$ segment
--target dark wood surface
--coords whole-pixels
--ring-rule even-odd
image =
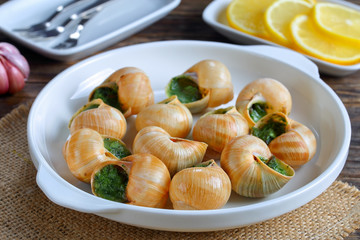
[[[202,11],[212,0],[182,0],[181,4],[167,16],[144,30],[102,51],[139,43],[163,40],[198,40],[215,41],[231,43],[231,41],[222,36],[206,25],[202,19]],[[343,102],[350,116],[352,127],[352,135],[348,158],[345,166],[338,179],[360,188],[360,71],[345,77],[337,77],[321,75],[322,79],[336,92]],[[35,99],[38,94],[46,84],[58,74],[78,61],[68,62],[62,62],[49,59],[17,44],[0,32],[0,42],[9,42],[18,47],[30,64],[31,74],[23,90],[13,95],[4,95],[0,96],[0,117],[4,116],[22,103]],[[346,239],[360,239],[360,229],[348,236]],[[349,1],[360,5],[360,0]],[[5,0],[0,0],[0,4],[6,2]]]

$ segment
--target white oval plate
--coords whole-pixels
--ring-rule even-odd
[[[251,35],[237,30],[229,26],[228,21],[227,23],[225,12],[227,7],[231,0],[214,0],[207,6],[203,12],[202,16],[204,21],[210,26],[220,33],[236,43],[245,44],[263,44],[285,48],[285,47],[264,39],[257,37]],[[336,76],[345,76],[353,73],[360,70],[360,63],[352,65],[343,65],[335,64],[328,62],[306,55],[305,56],[307,57],[317,65],[319,69],[322,73],[328,74]],[[318,2],[332,2],[344,5],[357,10],[360,11],[360,6],[352,3],[340,0],[318,0]]]
[[[346,160],[350,142],[351,128],[347,111],[338,97],[319,77],[317,67],[310,61],[301,55],[288,50],[267,46],[242,46],[222,43],[195,41],[166,41],[142,44],[117,49],[83,60],[56,76],[41,92],[36,99],[30,111],[28,122],[28,143],[33,162],[37,168],[37,183],[45,194],[54,202],[62,206],[83,212],[92,213],[123,223],[153,229],[177,231],[211,231],[238,227],[255,223],[275,217],[300,207],[321,194],[338,176]],[[127,66],[134,66],[142,69],[149,75],[155,95],[155,100],[159,101],[165,98],[164,89],[170,78],[181,73],[197,62],[204,59],[216,59],[228,66],[233,79],[235,96],[226,106],[234,105],[238,93],[246,84],[258,78],[267,77],[278,79],[289,89],[293,99],[293,110],[289,116],[311,128],[316,135],[318,143],[317,153],[311,161],[296,171],[296,175],[286,186],[276,193],[264,198],[252,199],[241,197],[233,193],[229,201],[223,209],[198,211],[188,211],[140,207],[109,201],[92,195],[88,184],[83,183],[74,178],[69,171],[62,155],[62,148],[69,134],[67,126],[72,114],[84,104],[92,88],[100,83],[115,70]],[[133,115],[128,121],[128,131],[124,140],[130,148],[135,135]],[[200,115],[194,115],[195,122]]]

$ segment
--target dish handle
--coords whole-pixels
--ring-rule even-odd
[[[37,184],[49,199],[53,202],[61,206],[72,209],[78,211],[88,213],[100,213],[115,212],[121,210],[122,207],[120,203],[118,203],[107,200],[90,195],[88,196],[75,187],[69,183],[62,179],[58,179],[51,175],[50,171],[47,170],[45,166],[39,165],[37,174],[36,179]]]
[[[288,49],[278,47],[262,45],[256,45],[254,46],[250,46],[254,51],[258,53],[275,59],[281,61],[285,63],[292,63],[291,65],[294,67],[298,68],[300,70],[305,72],[314,77],[318,78],[320,77],[319,72],[319,70],[316,64],[315,64],[304,56],[298,53]]]

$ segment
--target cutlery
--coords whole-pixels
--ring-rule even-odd
[[[57,6],[55,12],[43,21],[35,24],[29,27],[20,29],[14,29],[14,31],[19,32],[34,32],[43,30],[49,28],[53,25],[54,20],[61,14],[67,10],[79,4],[79,2],[85,2],[83,1],[72,1],[67,4],[64,4]]]
[[[89,13],[94,11],[97,7],[102,6],[102,5],[111,0],[99,0],[87,6],[82,8],[80,13],[76,13],[72,14],[62,22],[58,25],[51,28],[46,28],[41,30],[29,32],[26,33],[26,36],[30,38],[37,38],[38,40],[42,39],[46,39],[55,37],[61,34],[62,33],[76,22],[76,20],[81,19],[88,15],[89,15]]]
[[[70,48],[76,46],[81,35],[82,30],[84,29],[85,25],[88,21],[105,7],[105,4],[100,5],[82,13],[80,16],[81,19],[77,26],[76,25],[75,31],[70,34],[66,40],[55,46],[52,48],[59,49],[63,49]]]

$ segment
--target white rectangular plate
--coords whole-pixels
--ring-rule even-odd
[[[81,37],[77,46],[67,49],[55,49],[53,48],[63,37],[56,38],[49,40],[36,41],[25,37],[22,33],[13,30],[16,29],[25,28],[41,21],[50,16],[57,6],[69,2],[69,0],[58,0],[54,1],[38,0],[12,0],[0,6],[0,30],[14,40],[28,47],[41,54],[53,59],[69,61],[70,60],[80,59],[114,44],[132,35],[157,21],[165,16],[176,7],[178,6],[181,0],[114,0],[104,7],[105,8],[86,24]]]

